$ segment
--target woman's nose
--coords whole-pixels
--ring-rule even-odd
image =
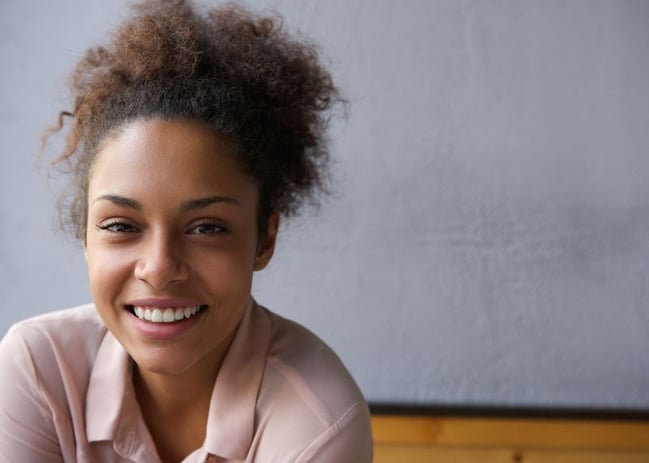
[[[171,236],[159,234],[156,236],[152,236],[143,243],[142,253],[136,265],[134,274],[137,279],[144,281],[154,288],[160,290],[176,283],[184,281],[188,278],[189,272],[183,258],[182,245]]]

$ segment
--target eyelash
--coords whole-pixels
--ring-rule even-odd
[[[222,233],[228,231],[225,227],[218,223],[206,221],[192,226],[187,232],[189,234],[199,234],[212,235]],[[117,234],[126,233],[133,233],[137,231],[137,228],[127,223],[116,220],[115,221],[111,221],[105,224],[100,224],[96,225],[97,229]],[[202,227],[212,227],[210,231],[201,233],[195,231]]]
[[[105,224],[99,224],[96,226],[99,230],[106,231],[113,233],[132,233],[136,231],[136,227],[133,226],[124,222],[119,221],[115,220],[116,221],[111,221]],[[121,230],[116,229],[118,226]]]

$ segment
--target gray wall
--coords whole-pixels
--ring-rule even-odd
[[[350,115],[331,126],[337,177],[334,196],[318,211],[286,225],[273,265],[257,277],[255,294],[263,304],[310,327],[338,351],[371,401],[649,407],[649,3],[643,0],[495,1],[257,0],[249,4],[278,9],[291,29],[300,30],[321,44],[336,78],[351,102]],[[124,12],[125,1],[43,0],[3,0],[0,6],[0,295],[0,330],[29,315],[89,300],[83,260],[79,247],[52,234],[54,185],[33,169],[39,134],[65,104],[64,79],[84,48],[104,36]]]

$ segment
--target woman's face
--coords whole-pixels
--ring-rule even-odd
[[[88,196],[88,218],[85,246],[91,292],[98,311],[105,324],[143,370],[164,374],[175,375],[200,366],[201,361],[212,362],[222,355],[249,302],[253,270],[264,268],[272,255],[277,227],[276,216],[270,222],[268,238],[258,244],[257,221],[257,188],[253,180],[240,171],[229,146],[207,127],[193,122],[181,121],[143,120],[128,125],[107,141],[99,152],[91,174]]]

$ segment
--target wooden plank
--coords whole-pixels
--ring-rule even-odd
[[[425,417],[393,416],[372,416],[372,430],[375,443],[386,444],[430,444],[439,443],[439,437],[441,433],[442,425],[442,420]]]
[[[521,450],[501,448],[482,449],[474,448],[469,449],[457,448],[448,448],[412,445],[383,445],[375,447],[374,463],[505,463],[649,463],[649,452],[608,452],[600,451],[594,452]]]
[[[606,450],[649,451],[649,423],[640,421],[574,420],[538,419],[486,418],[462,418],[448,417],[442,418],[376,415],[372,417],[373,434],[376,444],[426,444],[438,446],[531,448],[542,449]]]
[[[504,449],[474,449],[442,448],[427,446],[409,445],[382,445],[375,446],[373,463],[512,463],[512,451]]]
[[[516,459],[510,460],[510,462],[521,463],[649,463],[649,452],[598,451],[587,451],[583,452],[573,451],[530,451],[520,451],[515,454]]]

